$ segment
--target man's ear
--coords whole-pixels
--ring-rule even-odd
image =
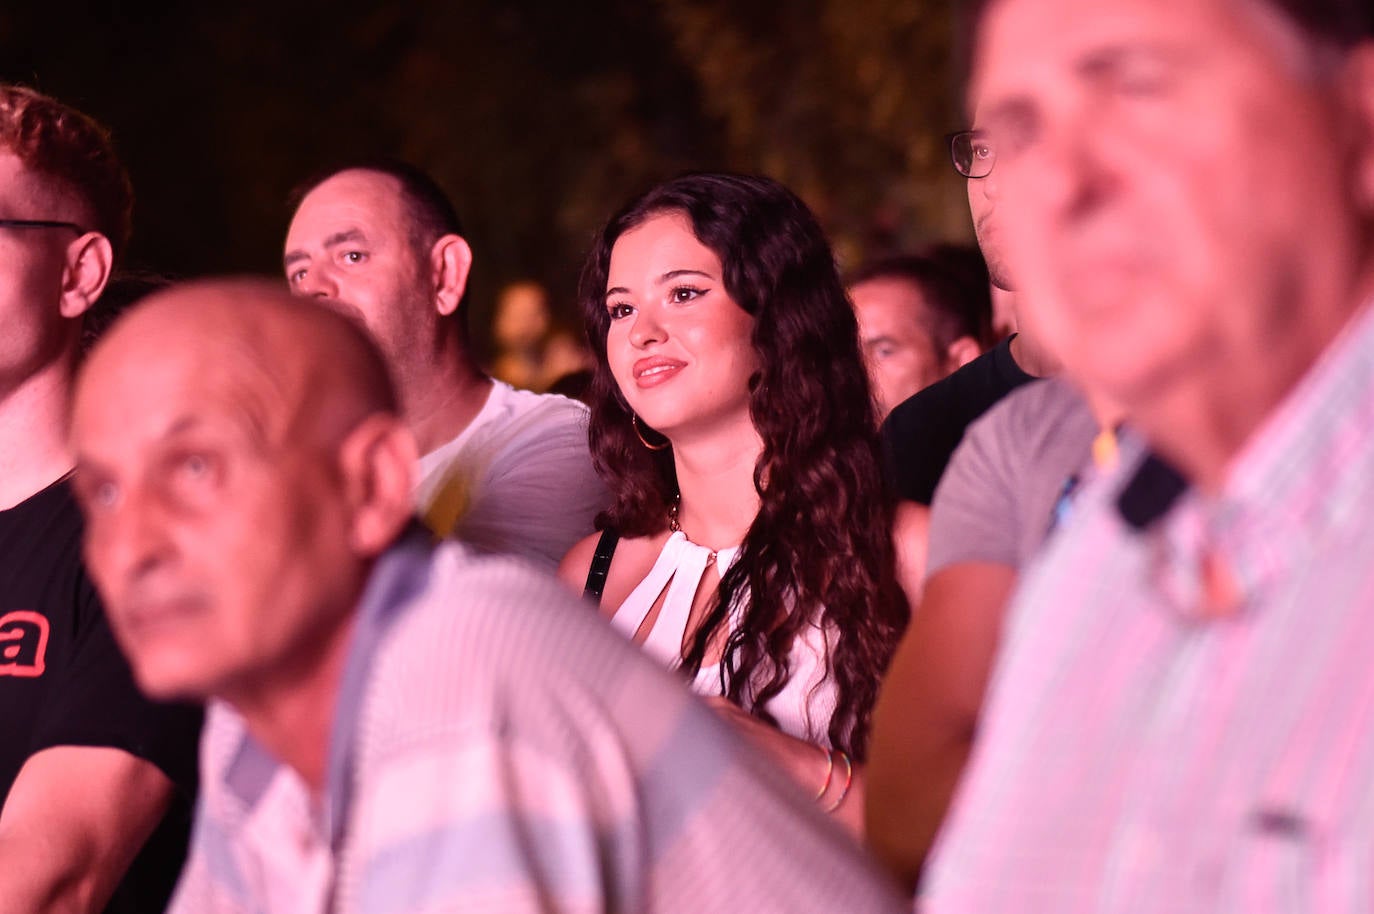
[[[970,336],[965,335],[958,338],[946,347],[945,355],[946,359],[946,369],[952,371],[959,368],[981,355],[983,350],[977,340]]]
[[[460,236],[448,233],[436,241],[431,250],[430,264],[435,283],[435,294],[436,308],[441,315],[448,316],[455,312],[464,297],[472,260],[472,252],[467,242]]]
[[[350,516],[350,545],[361,556],[374,556],[385,550],[414,516],[412,497],[412,474],[417,455],[414,439],[405,424],[396,416],[378,413],[365,418],[346,436],[339,449],[339,464]]]
[[[87,232],[67,246],[62,283],[62,293],[60,303],[60,313],[67,318],[78,318],[89,309],[101,295],[112,273],[114,257],[111,244],[103,234],[96,232]]]

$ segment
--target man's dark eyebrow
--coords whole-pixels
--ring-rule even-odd
[[[1009,124],[1026,123],[1033,119],[1034,105],[1029,99],[1019,96],[1013,97],[996,102],[984,111],[973,129],[974,133],[986,138],[986,134],[1000,126],[1004,127]]]
[[[362,230],[357,228],[351,228],[325,237],[323,245],[327,250],[342,244],[366,241],[366,237]],[[284,267],[288,269],[294,264],[300,261],[309,259],[309,255],[303,251],[290,251],[284,256],[283,263]]]
[[[1156,43],[1120,43],[1098,49],[1084,56],[1077,64],[1075,68],[1080,75],[1090,78],[1098,78],[1109,75],[1124,65],[1141,62],[1175,64],[1188,60],[1190,55],[1180,48],[1168,44]]]
[[[269,424],[263,395],[244,389],[228,405],[223,416],[243,431],[251,445],[261,450],[268,447],[270,438]],[[158,437],[159,444],[167,445],[185,433],[193,433],[207,424],[204,415],[190,414],[179,418],[170,424]],[[260,372],[268,381],[272,380],[270,371]]]
[[[352,228],[339,232],[335,233],[325,238],[323,245],[326,248],[331,248],[346,243],[365,241],[366,237],[362,230],[357,228]]]
[[[201,418],[195,415],[185,415],[173,422],[159,436],[161,440],[166,440],[193,429],[202,423]],[[74,472],[78,478],[88,473],[100,471],[100,464],[98,460],[93,460],[88,456],[84,456],[78,453],[74,462]]]
[[[193,430],[202,423],[201,417],[194,415],[187,415],[176,420],[165,429],[160,436],[161,440],[169,439],[188,431]]]

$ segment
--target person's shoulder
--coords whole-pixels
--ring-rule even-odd
[[[589,409],[581,402],[558,394],[542,393],[516,388],[500,381],[494,381],[493,397],[498,397],[505,407],[508,421],[529,417],[537,417],[550,421],[579,422],[585,424]]]
[[[27,539],[40,535],[47,543],[70,546],[79,550],[79,536],[84,527],[84,522],[68,477],[62,477],[0,512],[4,525],[25,529]]]
[[[1033,381],[1018,388],[999,401],[969,427],[968,437],[981,439],[996,438],[1015,443],[1018,450],[1028,451],[1066,434],[1073,434],[1074,440],[1095,434],[1097,425],[1087,400],[1072,384],[1061,378],[1046,378]]]
[[[923,388],[894,407],[883,424],[886,431],[897,431],[908,428],[919,428],[931,414],[943,412],[945,407],[956,399],[961,382],[956,376],[965,371],[978,360],[976,359],[951,374]]]
[[[494,381],[493,400],[484,411],[480,427],[473,430],[470,448],[489,451],[547,451],[551,459],[573,448],[584,460],[587,449],[588,408],[578,401],[554,394],[543,394],[514,388],[504,382]]]
[[[575,543],[562,558],[556,572],[558,579],[571,589],[582,590],[591,567],[591,563],[605,531],[596,531]]]
[[[1072,394],[1071,388],[1053,379],[1039,379],[1015,389],[992,405],[988,410],[970,424],[968,436],[984,436],[995,430],[1020,430],[1036,424],[1045,416],[1047,408],[1055,408],[1066,392]]]
[[[1088,409],[1087,401],[1083,394],[1066,379],[1059,377],[1047,377],[1032,381],[1015,389],[991,410],[1036,411],[1046,414],[1055,414],[1080,411]]]
[[[970,361],[945,377],[925,387],[894,408],[886,423],[893,428],[911,427],[918,428],[934,417],[956,412],[972,402],[981,401],[985,392],[997,387],[999,372],[997,365],[998,352],[1002,344]]]
[[[517,704],[570,700],[576,695],[608,695],[627,682],[668,675],[603,621],[593,606],[547,573],[518,558],[476,553],[460,543],[446,541],[434,549],[424,590],[383,636],[369,686],[372,708],[394,708],[396,720],[378,720],[388,737],[432,726],[445,730],[468,723],[478,726]]]
[[[445,540],[436,546],[429,564],[427,586],[416,612],[409,615],[416,619],[430,618],[443,627],[451,621],[461,629],[477,626],[486,629],[526,628],[549,624],[565,615],[592,616],[578,595],[543,569],[518,556],[481,552],[459,541]]]

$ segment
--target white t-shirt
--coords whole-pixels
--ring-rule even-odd
[[[607,490],[593,469],[587,441],[587,409],[582,403],[563,397],[520,390],[496,380],[482,410],[458,436],[422,457],[417,470],[416,503],[432,527],[440,526],[481,551],[520,555],[553,569],[570,547],[593,531],[594,516],[610,502]]]

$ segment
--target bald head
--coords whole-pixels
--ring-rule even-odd
[[[266,280],[240,279],[209,281],[180,285],[151,296],[116,326],[91,355],[78,383],[77,401],[99,399],[111,387],[130,382],[161,391],[195,379],[197,386],[219,386],[261,431],[296,435],[308,429],[323,436],[323,444],[334,444],[364,417],[376,413],[396,414],[398,406],[385,363],[363,328],[337,310],[291,296]]]
[[[345,625],[374,558],[395,538],[411,516],[410,475],[415,453],[382,358],[364,330],[344,315],[254,279],[185,284],[151,296],[117,323],[91,354],[77,381],[71,436],[78,467],[76,490],[88,520],[86,558],[108,605],[112,622],[145,690],[156,695],[229,697],[312,665]]]

